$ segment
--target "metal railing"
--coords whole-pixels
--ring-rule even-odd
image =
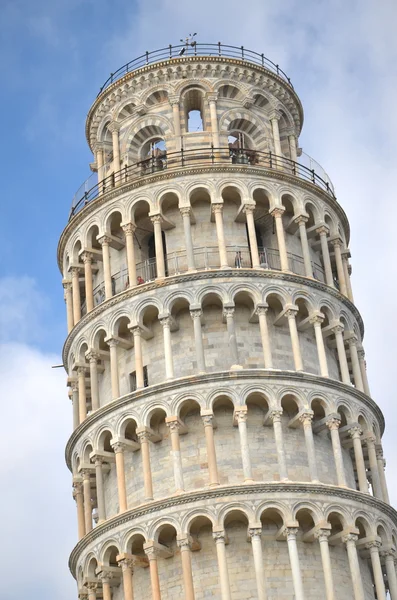
[[[194,247],[195,270],[199,271],[216,269],[220,268],[219,246]],[[239,269],[252,268],[251,254],[248,246],[231,245],[226,247],[229,268]],[[186,251],[182,250],[166,254],[165,261],[166,277],[176,276],[187,272],[188,268]],[[149,258],[136,264],[137,280],[137,285],[141,285],[155,280],[157,276],[156,258]],[[260,267],[264,269],[281,271],[281,264],[278,249],[259,247]],[[112,290],[113,296],[129,288],[128,271],[124,266],[121,270],[112,275]],[[303,258],[295,254],[287,252],[290,271],[298,275],[305,276],[305,270]],[[93,289],[94,306],[101,304],[105,299],[105,291],[104,282],[102,281]],[[313,276],[323,283],[325,279],[323,267],[317,263],[312,262]],[[82,301],[82,314],[86,314],[86,302]]]
[[[120,170],[106,177],[100,182],[87,189],[81,197],[74,200],[70,214],[69,219],[79,212],[84,206],[99,196],[118,186],[167,169],[196,166],[227,165],[234,165],[259,168],[276,171],[293,175],[303,180],[308,181],[320,188],[335,199],[333,188],[329,181],[317,174],[315,170],[282,156],[275,155],[271,151],[263,152],[251,149],[232,149],[228,147],[218,148],[211,147],[207,148],[198,148],[167,153],[160,157],[151,157],[131,165],[127,165]]]
[[[263,67],[275,73],[283,79],[292,87],[293,87],[290,79],[280,67],[262,54],[253,51],[240,46],[241,47],[222,44],[219,42],[215,44],[200,43],[172,45],[153,51],[147,51],[142,55],[130,61],[111,74],[100,89],[98,96],[108,87],[113,83],[121,78],[125,75],[145,66],[170,59],[189,56],[219,56],[229,58],[241,59]]]

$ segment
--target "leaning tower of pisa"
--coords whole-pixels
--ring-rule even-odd
[[[91,600],[202,600],[209,598],[224,600],[279,599],[397,600],[395,561],[397,514],[389,504],[382,451],[383,417],[369,390],[362,343],[364,323],[355,305],[350,278],[349,223],[326,172],[298,147],[304,112],[291,81],[279,67],[260,54],[232,46],[194,44],[148,52],[113,73],[101,89],[87,116],[86,137],[94,156],[93,174],[76,195],[68,223],[60,238],[58,254],[66,300],[68,333],[63,352],[73,410],[73,429],[66,448],[66,460],[72,474],[79,536],[69,562],[77,584],[76,597]]]

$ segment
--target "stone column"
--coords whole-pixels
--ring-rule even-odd
[[[195,271],[195,265],[194,252],[191,231],[191,226],[190,215],[191,211],[190,207],[181,207],[180,212],[182,217],[184,232],[184,237],[185,241],[188,271]]]
[[[167,316],[159,319],[163,327],[164,353],[165,363],[165,367],[166,379],[169,380],[174,378],[174,371],[172,351],[171,334],[171,317]]]
[[[239,432],[242,461],[244,480],[246,482],[253,482],[252,470],[249,449],[247,429],[247,406],[242,406],[235,409],[234,417],[237,421],[238,428]]]
[[[275,153],[278,157],[282,157],[282,153],[281,146],[279,130],[279,122],[280,114],[278,111],[274,111],[269,117],[271,123],[273,136]]]
[[[83,483],[79,482],[75,482],[73,485],[73,496],[76,502],[77,513],[78,529],[78,540],[82,539],[85,535],[86,532],[85,525],[84,500],[83,495]]]
[[[219,485],[219,480],[218,475],[216,453],[215,448],[213,428],[213,415],[208,414],[202,416],[204,427],[206,443],[207,458],[209,474],[209,486],[214,487]]]
[[[316,458],[316,454],[314,445],[314,441],[312,427],[313,412],[312,411],[304,413],[298,418],[303,425],[306,447],[308,458],[309,469],[311,481],[317,483],[319,482],[317,469]]]
[[[117,348],[119,341],[113,338],[111,338],[104,341],[108,344],[110,351],[110,360],[111,380],[112,400],[116,399],[120,396],[119,383],[119,379],[118,356]]]
[[[176,493],[181,493],[184,491],[184,487],[182,463],[180,445],[180,440],[179,433],[180,423],[178,417],[174,416],[166,417],[166,424],[170,431],[171,449],[171,453],[173,466],[175,489]]]
[[[201,308],[199,309],[191,309],[190,314],[193,321],[194,332],[195,346],[197,364],[197,368],[199,373],[206,373],[205,357],[202,334],[202,327],[201,320],[202,312]]]
[[[93,253],[86,251],[82,255],[82,259],[84,264],[85,282],[86,305],[86,309],[87,313],[91,311],[94,307],[93,288],[92,264],[93,260]]]
[[[98,376],[98,362],[100,359],[100,355],[94,351],[90,350],[86,355],[86,357],[89,362],[90,373],[91,393],[91,402],[93,411],[97,410],[100,406],[99,399]]]
[[[102,588],[103,600],[112,600],[111,587],[110,582],[113,576],[113,574],[105,571],[100,574],[99,577],[101,580],[102,584]]]
[[[340,323],[331,328],[334,333],[337,349],[339,365],[341,374],[342,382],[348,385],[351,385],[350,376],[345,349],[343,335],[344,326]]]
[[[374,496],[382,500],[383,500],[382,488],[381,487],[375,446],[376,439],[375,436],[369,435],[365,437],[365,442],[367,446],[369,462],[370,468],[371,480],[373,491]]]
[[[156,258],[157,276],[158,279],[162,279],[165,278],[165,267],[164,250],[162,236],[161,221],[162,219],[160,214],[150,216],[150,219],[153,224],[154,229],[155,251]]]
[[[383,501],[390,504],[388,491],[386,479],[385,474],[385,461],[383,455],[383,450],[380,444],[376,448],[376,455],[378,466],[378,470],[382,492]],[[396,599],[397,600],[397,596]]]
[[[285,238],[283,221],[282,220],[282,216],[285,210],[285,207],[276,207],[269,213],[274,217],[275,223],[278,246],[280,258],[280,265],[282,271],[289,271],[288,257],[287,252]]]
[[[291,160],[294,162],[297,162],[297,142],[296,137],[294,134],[290,134],[288,137],[290,153]]]
[[[157,558],[157,554],[155,546],[149,546],[145,548],[146,557],[147,555],[149,562],[150,576],[151,584],[152,600],[161,600],[160,585],[158,570]]]
[[[239,361],[237,343],[235,330],[234,317],[234,307],[224,307],[223,313],[226,320],[228,336],[228,345],[230,350],[231,358],[231,369],[236,368],[241,368]]]
[[[115,122],[111,122],[108,127],[112,134],[113,156],[113,162],[115,177],[115,185],[119,184],[121,180],[119,170],[120,172],[120,156],[119,139],[119,135],[120,125]]]
[[[366,544],[366,549],[369,549],[373,573],[377,600],[386,600],[386,593],[385,588],[382,568],[379,553],[379,549],[382,542],[374,540]]]
[[[323,377],[329,377],[328,367],[324,341],[322,333],[322,328],[321,326],[324,320],[324,315],[320,314],[315,314],[310,320],[314,327],[318,358],[319,359],[320,375]]]
[[[285,314],[286,318],[287,316],[293,354],[295,369],[297,371],[303,371],[303,365],[302,361],[299,341],[299,337],[296,322],[296,315],[298,311],[298,307],[293,307],[286,310]]]
[[[74,430],[80,425],[79,404],[78,384],[77,382],[73,382],[71,386],[72,397],[73,415],[73,430]]]
[[[326,284],[334,288],[334,284],[332,270],[329,252],[327,235],[329,230],[327,226],[323,225],[316,229],[316,233],[319,235],[320,239],[323,261],[325,273]]]
[[[295,219],[295,223],[299,224],[299,231],[303,257],[306,277],[313,278],[313,273],[311,259],[310,254],[310,250],[307,236],[306,225],[308,221],[308,217],[301,215]]]
[[[350,429],[349,433],[353,440],[353,446],[357,473],[358,477],[359,489],[361,492],[368,493],[368,487],[366,471],[362,448],[361,439],[362,431],[360,427],[357,426]]]
[[[335,596],[332,572],[331,562],[329,549],[328,538],[331,532],[327,529],[320,529],[316,531],[315,536],[319,542],[324,578],[325,582],[326,600],[335,600]]]
[[[345,279],[347,287],[347,291],[348,297],[351,302],[354,302],[350,276],[349,267],[348,257],[350,253],[347,249],[342,253],[343,266],[345,275]]]
[[[94,462],[95,466],[96,482],[97,497],[98,509],[98,523],[100,524],[106,520],[106,516],[105,497],[104,491],[103,472],[102,467],[104,460],[102,456],[97,455]]]
[[[269,333],[268,328],[267,317],[266,315],[268,308],[267,306],[258,306],[255,311],[258,316],[262,344],[264,359],[264,364],[266,369],[272,369],[273,367],[271,349]]]
[[[124,600],[134,600],[133,587],[133,556],[128,557],[124,555],[118,555],[117,558],[118,565],[122,570],[122,575],[124,596]]]
[[[111,271],[110,252],[110,248],[111,238],[105,235],[103,237],[97,238],[102,247],[103,268],[104,280],[105,294],[105,298],[108,299],[113,296],[112,284]]]
[[[83,480],[83,487],[84,509],[85,531],[88,534],[92,529],[92,513],[91,494],[90,471],[84,468],[81,473]]]
[[[264,566],[261,537],[262,532],[261,528],[249,528],[248,533],[251,539],[252,548],[254,564],[256,580],[257,592],[257,596],[258,600],[267,600]]]
[[[292,574],[293,583],[295,595],[295,600],[304,600],[304,596],[301,572],[300,566],[297,546],[297,542],[296,538],[299,530],[295,527],[286,527],[284,533],[287,538],[289,556]]]
[[[79,419],[81,424],[86,418],[87,416],[86,388],[85,381],[85,373],[86,371],[84,367],[80,367],[77,369],[78,375],[78,386],[79,408]]]
[[[347,339],[349,347],[352,364],[353,375],[355,387],[360,391],[364,392],[364,388],[362,379],[360,366],[358,358],[357,345],[357,340],[356,336],[352,336]]]
[[[252,265],[253,268],[259,268],[260,264],[259,254],[254,220],[254,213],[255,207],[251,205],[246,204],[243,210],[246,216],[246,218],[248,233],[250,249],[251,253]]]
[[[174,131],[176,140],[175,141],[175,146],[177,152],[181,149],[181,130],[180,115],[179,96],[169,96],[169,101],[172,107]]]
[[[72,267],[71,271],[72,279],[72,288],[73,310],[73,321],[75,325],[81,318],[81,307],[80,286],[79,281],[80,269],[77,267]]]
[[[72,288],[72,282],[67,280],[63,280],[63,286],[65,291],[64,294],[66,304],[67,318],[67,330],[69,334],[74,325],[73,303]]]
[[[368,380],[367,376],[367,372],[365,358],[365,354],[364,350],[362,347],[358,348],[358,357],[361,373],[363,384],[364,393],[369,396],[371,396]]]
[[[137,326],[137,327],[130,328],[133,334],[134,342],[134,353],[135,363],[136,381],[137,389],[141,389],[144,388],[144,374],[142,353],[141,334],[141,328]]]
[[[145,428],[138,428],[136,431],[141,446],[144,487],[145,501],[153,500],[153,488],[151,468],[150,459],[150,450],[149,446],[150,440],[150,432]]]
[[[223,219],[223,204],[217,203],[212,205],[212,211],[215,217],[216,231],[217,235],[218,245],[220,260],[220,268],[228,268],[228,261],[225,241]]]
[[[181,557],[182,568],[184,587],[184,596],[185,600],[195,600],[194,588],[193,581],[191,559],[191,554],[189,542],[189,538],[181,538],[177,540],[177,544],[180,549]]]
[[[132,223],[127,223],[122,226],[125,235],[126,249],[127,266],[129,283],[129,288],[136,286],[137,284],[136,262],[134,240],[134,234],[136,229],[136,225]]]
[[[341,239],[337,238],[331,241],[334,248],[335,259],[338,279],[340,291],[344,296],[348,297],[348,293],[346,281],[345,277],[345,273],[343,265],[341,249],[342,244]]]
[[[227,563],[226,557],[225,542],[225,531],[218,531],[213,533],[213,537],[215,541],[216,545],[217,558],[218,564],[219,578],[221,590],[221,600],[231,600],[231,596],[229,579]]]
[[[212,134],[213,144],[216,149],[220,148],[219,131],[218,126],[218,122],[216,105],[216,101],[217,97],[213,95],[209,95],[208,97],[210,113],[211,126]]]
[[[381,556],[383,556],[385,561],[386,571],[388,583],[389,591],[392,600],[397,600],[397,581],[395,563],[395,550],[387,550],[381,552]]]
[[[282,425],[281,420],[283,412],[282,410],[272,410],[270,413],[270,418],[272,419],[274,432],[277,455],[279,471],[280,481],[288,481],[288,475],[286,463],[286,458],[284,444],[283,440]]]
[[[347,487],[346,482],[345,469],[344,467],[342,449],[339,434],[339,428],[341,421],[339,418],[331,417],[327,419],[326,424],[330,432],[332,446],[335,464],[337,479],[338,486]]]
[[[103,151],[103,147],[101,144],[97,143],[96,145],[95,152],[97,166],[98,180],[98,184],[102,183],[103,177],[104,158]]]
[[[120,442],[112,443],[112,445],[115,455],[116,466],[117,482],[119,505],[119,513],[125,512],[128,509],[127,500],[125,470],[124,451],[125,453],[125,444]]]
[[[98,585],[97,583],[93,582],[89,582],[87,583],[88,593],[88,600],[96,600],[97,596],[96,592]]]

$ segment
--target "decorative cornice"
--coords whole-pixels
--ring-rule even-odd
[[[137,390],[112,401],[89,415],[72,433],[67,443],[65,451],[65,460],[68,467],[72,472],[71,458],[74,446],[80,437],[95,423],[107,415],[111,415],[115,410],[128,405],[138,399],[147,398],[160,392],[174,393],[181,388],[188,388],[192,383],[205,385],[209,383],[230,380],[234,386],[238,381],[250,380],[281,381],[301,381],[308,385],[315,383],[338,392],[348,393],[367,406],[377,417],[382,435],[384,430],[384,417],[378,405],[369,397],[355,388],[336,380],[315,375],[310,373],[260,369],[245,369],[240,371],[223,371],[190,376],[162,382],[158,384]]]
[[[105,533],[114,531],[114,529],[126,523],[130,524],[134,519],[166,509],[171,510],[176,507],[200,501],[204,504],[208,500],[212,500],[216,498],[246,495],[260,495],[260,501],[265,500],[266,494],[272,494],[276,492],[278,496],[287,496],[291,499],[291,494],[305,494],[305,498],[318,495],[322,497],[325,495],[335,498],[361,503],[367,507],[377,509],[391,519],[397,528],[397,512],[393,507],[374,497],[359,491],[342,488],[325,484],[299,483],[276,483],[260,483],[225,486],[209,489],[189,492],[164,499],[152,501],[111,518],[104,523],[99,525],[77,543],[70,556],[69,565],[71,573],[75,577],[77,562],[79,555]]]
[[[225,277],[229,278],[272,279],[300,284],[328,293],[342,303],[351,311],[359,326],[362,338],[364,334],[364,326],[362,318],[355,305],[346,297],[340,294],[338,290],[319,281],[299,275],[272,270],[256,269],[230,269],[224,270],[220,269],[209,270],[170,276],[159,282],[153,281],[123,291],[103,302],[84,315],[72,329],[65,341],[62,352],[63,364],[68,365],[68,355],[72,341],[75,337],[90,321],[95,319],[109,308],[136,296],[167,286],[175,285],[175,283],[185,284],[187,282],[203,280],[211,280]]]
[[[66,242],[70,233],[75,230],[84,218],[94,212],[104,204],[125,193],[147,186],[151,186],[157,182],[210,172],[215,173],[240,173],[245,175],[263,177],[278,180],[285,181],[305,190],[315,194],[332,207],[338,215],[347,234],[347,241],[350,236],[350,226],[345,212],[336,200],[319,187],[312,183],[282,171],[261,167],[230,165],[207,165],[202,167],[171,167],[151,175],[146,175],[134,181],[125,183],[112,189],[86,204],[69,222],[63,231],[59,241],[57,253],[59,269],[62,273],[62,256]]]

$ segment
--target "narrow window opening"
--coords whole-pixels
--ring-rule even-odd
[[[188,132],[204,131],[203,130],[203,122],[201,112],[198,110],[191,110],[187,113],[188,125]]]
[[[136,391],[137,388],[136,371],[134,371],[130,373],[130,391],[132,392]],[[147,366],[144,366],[143,369],[144,383],[144,387],[148,387],[149,384],[148,379],[148,373]]]

